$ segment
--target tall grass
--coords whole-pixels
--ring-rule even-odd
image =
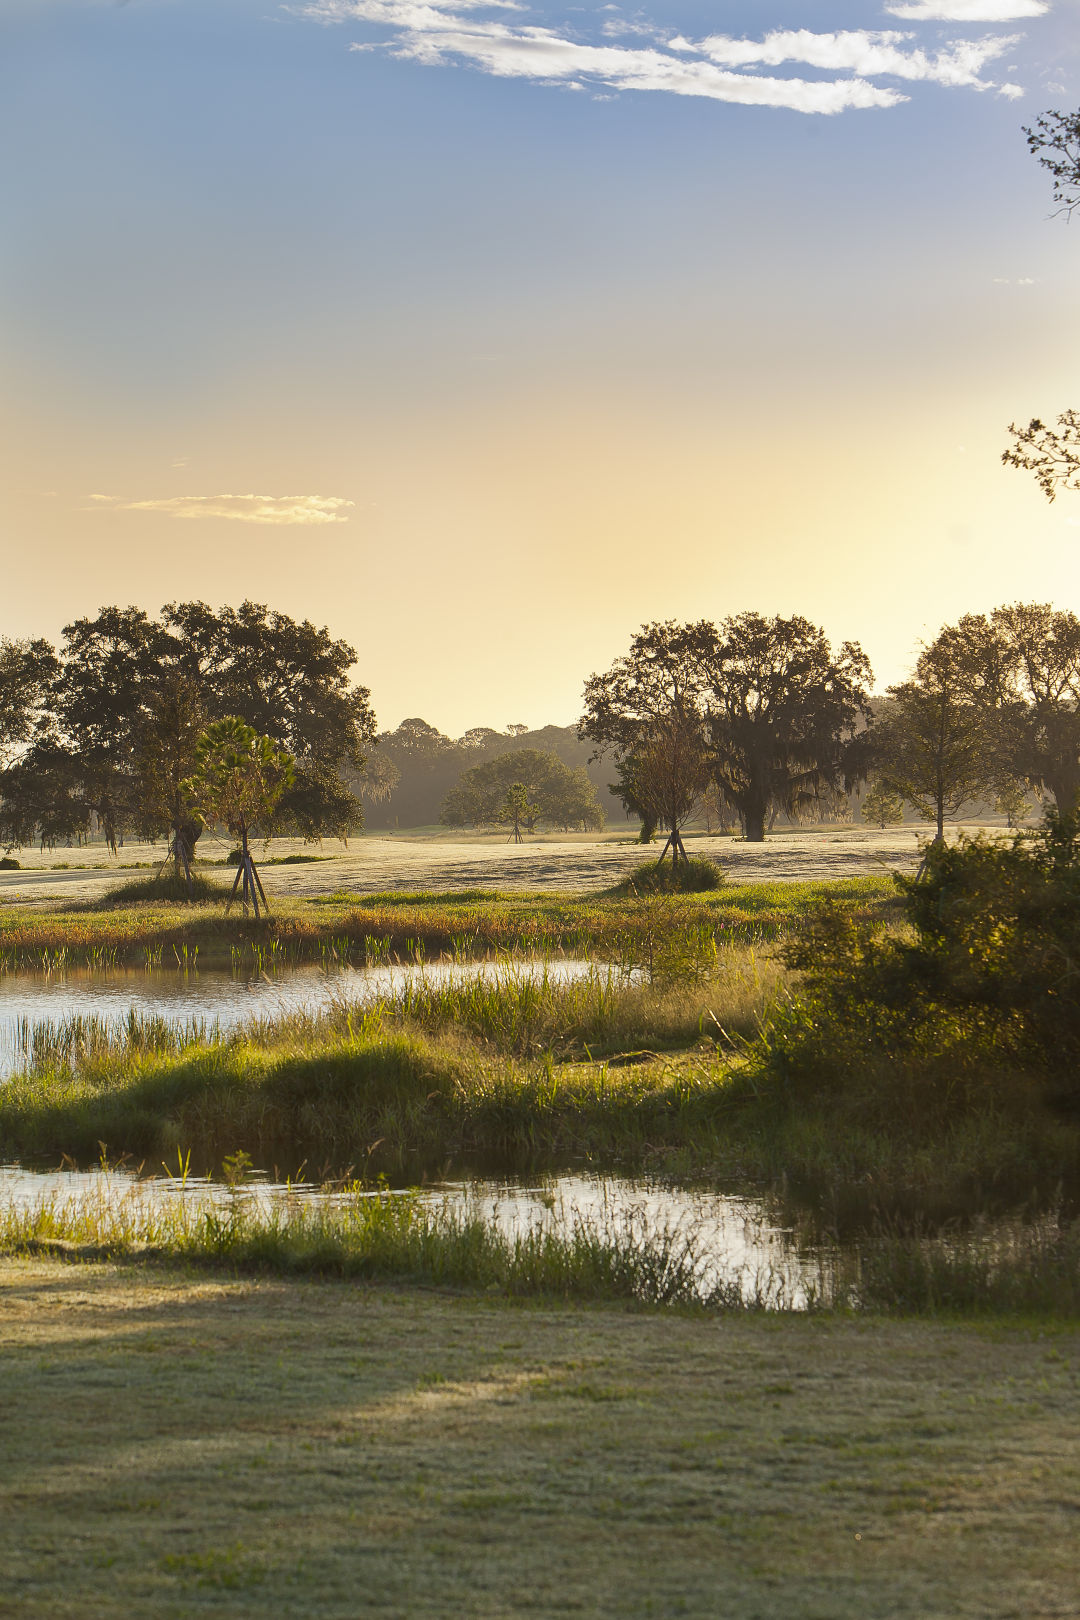
[[[342,1277],[397,1279],[505,1293],[597,1300],[628,1300],[651,1305],[742,1304],[738,1288],[704,1285],[694,1234],[639,1217],[615,1228],[578,1216],[561,1229],[549,1223],[509,1233],[493,1218],[463,1208],[422,1203],[415,1194],[356,1190],[329,1203],[287,1201],[257,1203],[237,1187],[225,1205],[196,1197],[146,1198],[137,1187],[77,1201],[47,1198],[28,1208],[0,1207],[0,1252],[47,1252],[81,1259],[145,1254],[246,1269],[318,1273]]]
[[[880,1227],[843,1249],[822,1248],[813,1265],[799,1264],[800,1286],[792,1287],[791,1267],[777,1261],[750,1277],[718,1273],[704,1229],[652,1220],[640,1209],[617,1222],[579,1215],[510,1230],[493,1215],[458,1204],[422,1202],[416,1194],[351,1188],[324,1202],[291,1198],[256,1200],[235,1182],[224,1199],[193,1195],[150,1196],[136,1183],[120,1188],[106,1186],[79,1200],[50,1196],[28,1206],[0,1206],[0,1253],[42,1253],[69,1261],[108,1259],[171,1260],[243,1270],[410,1282],[525,1296],[736,1310],[811,1310],[925,1316],[1015,1315],[1072,1319],[1080,1318],[1080,1225],[1051,1214],[1032,1224],[1017,1221],[931,1236]]]

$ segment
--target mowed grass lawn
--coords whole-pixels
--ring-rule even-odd
[[[1014,1616],[1074,1618],[1080,1609],[1080,1329],[868,1319],[714,1316],[528,1304],[310,1280],[239,1279],[151,1266],[5,1259],[0,1268],[0,1614],[21,1617],[264,1616],[694,1616],[800,1620]]]

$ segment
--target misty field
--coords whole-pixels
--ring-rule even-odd
[[[332,839],[314,846],[297,839],[274,839],[256,858],[270,897],[308,897],[344,891],[364,895],[399,890],[445,892],[480,888],[505,890],[540,889],[593,892],[614,886],[643,861],[660,855],[661,843],[644,848],[623,831],[530,839],[521,846],[508,845],[504,834],[476,836],[413,833],[365,835],[344,846]],[[928,834],[921,824],[883,830],[866,826],[788,829],[772,834],[763,846],[726,836],[690,838],[691,853],[718,860],[732,883],[823,881],[889,870],[910,871],[917,865],[919,844]],[[46,851],[20,850],[21,871],[0,872],[0,903],[91,900],[122,879],[158,869],[166,856],[164,845],[127,844],[112,858],[103,845]],[[203,839],[198,848],[200,860],[224,860],[228,847],[218,839]],[[223,867],[220,875],[231,880],[232,873]]]

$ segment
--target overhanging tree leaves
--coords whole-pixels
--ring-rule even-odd
[[[803,617],[769,619],[749,611],[726,619],[707,661],[703,685],[710,740],[710,773],[727,801],[739,811],[748,841],[763,842],[767,818],[774,808],[796,817],[829,804],[865,777],[869,758],[868,741],[870,664],[857,643],[845,642],[835,657],[823,632]]]
[[[1025,428],[1011,423],[1009,430],[1015,443],[1001,455],[1003,463],[1032,472],[1049,501],[1053,501],[1058,490],[1080,490],[1080,412],[1068,408],[1058,416],[1055,428],[1034,417]],[[1039,117],[1031,128],[1025,128],[1029,149],[1052,177],[1055,212],[1069,217],[1080,202],[1080,110],[1068,113],[1052,110]]]

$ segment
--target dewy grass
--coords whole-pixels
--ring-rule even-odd
[[[275,947],[282,962],[319,961],[331,941],[341,960],[370,961],[370,942],[399,959],[410,959],[418,946],[428,957],[563,953],[618,959],[648,951],[658,937],[683,930],[707,929],[719,944],[764,944],[782,937],[827,895],[862,918],[887,915],[895,904],[895,890],[886,875],[827,882],[757,884],[726,888],[709,895],[628,898],[611,895],[566,896],[545,891],[507,894],[467,891],[460,894],[334,895],[306,901],[272,896],[272,915],[259,921],[243,917],[236,906],[227,918],[220,902],[151,901],[112,908],[76,902],[60,910],[21,906],[0,909],[0,971],[42,967],[62,953],[67,966],[99,964],[104,953],[112,962],[143,964],[147,949],[161,949],[168,966],[173,948],[198,947],[203,967],[230,962],[233,952]]]

